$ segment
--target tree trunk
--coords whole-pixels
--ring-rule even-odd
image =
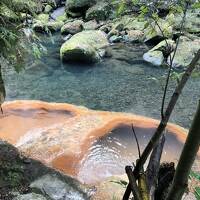
[[[189,174],[193,164],[200,145],[200,101],[199,103],[197,111],[197,112],[190,130],[180,158],[177,166],[176,171],[172,185],[167,198],[166,200],[181,200],[186,188],[187,188]]]

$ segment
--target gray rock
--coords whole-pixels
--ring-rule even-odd
[[[91,20],[83,24],[83,29],[86,30],[96,30],[99,26],[96,20]]]
[[[110,37],[109,40],[110,43],[117,43],[122,41],[123,37],[121,36],[114,35]]]
[[[177,52],[174,59],[173,63],[173,67],[187,67],[192,60],[196,52],[199,50],[200,46],[200,39],[191,40],[186,37],[181,37],[180,40],[180,42],[177,49]],[[200,60],[198,63],[199,67],[200,65]],[[170,62],[169,59],[168,62]]]
[[[64,34],[72,34],[72,35],[82,31],[83,30],[83,26],[84,22],[81,20],[74,20],[76,21],[68,22],[64,25],[63,26],[61,29],[61,33]]]
[[[48,196],[49,197],[53,200],[83,200],[85,199],[82,193],[76,190],[69,184],[68,184],[60,179],[55,175],[49,175],[47,174],[33,182],[30,186],[33,190],[37,190],[41,193]]]
[[[14,198],[13,200],[47,200],[45,197],[39,194],[33,193],[29,193],[27,194],[18,195],[15,197]]]
[[[143,59],[147,62],[151,63],[156,66],[161,66],[163,63],[164,59],[163,55],[161,51],[157,50],[158,48],[166,46],[166,42],[164,41],[161,42],[153,48],[143,55]],[[167,40],[170,45],[174,45],[174,41],[170,40]]]

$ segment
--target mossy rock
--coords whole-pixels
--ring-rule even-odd
[[[79,33],[78,33],[73,36],[61,46],[60,53],[61,59],[64,61],[86,62],[93,63],[99,61],[101,58],[101,50],[107,46],[108,46],[108,42],[106,36],[103,32],[94,30],[92,31],[83,31]]]
[[[129,30],[138,30],[143,31],[145,29],[146,21],[144,21],[144,19],[136,17],[133,15],[125,15],[122,17],[115,20],[117,21],[113,23],[113,28],[117,26],[119,24],[123,24],[124,28],[124,29]]]
[[[65,12],[64,14],[57,17],[56,20],[56,21],[61,22],[65,22],[69,19],[68,18],[66,14]]]
[[[173,67],[187,67],[190,63],[195,55],[195,53],[199,50],[200,46],[200,39],[192,40],[189,39],[183,36],[183,37],[180,38],[180,42],[178,46],[176,55],[175,55],[173,63]],[[200,60],[198,63],[198,66],[200,66]],[[169,60],[168,62],[170,62]]]
[[[42,33],[55,32],[60,31],[60,30],[64,23],[62,22],[53,21],[49,22],[46,23],[46,22],[39,21],[37,22],[33,25],[33,30],[36,30],[34,31]]]
[[[99,21],[103,20],[101,21],[108,19],[111,11],[111,7],[110,7],[109,3],[105,2],[99,2],[87,10],[86,15],[86,20],[91,20],[95,19],[95,20]]]
[[[171,38],[173,34],[173,25],[171,23],[171,18],[169,23],[167,20],[160,19],[158,22],[159,26],[160,24],[160,28],[153,22],[144,30],[145,38],[145,42],[151,44],[156,44],[163,40],[163,39],[167,38]],[[161,27],[162,33],[160,30]]]
[[[25,0],[27,1],[21,0],[14,0],[12,1],[14,9],[16,9],[16,11],[25,12],[31,13],[32,14],[37,13],[42,11],[42,3],[41,5],[40,1],[32,0]]]
[[[44,13],[49,14],[53,9],[54,8],[50,5],[46,5],[44,11]]]
[[[75,34],[82,31],[83,30],[83,26],[84,22],[81,20],[74,20],[76,21],[68,22],[64,25],[63,26],[61,29],[61,33],[64,34]]]
[[[37,15],[36,20],[43,22],[44,22],[44,23],[49,21],[49,14],[42,14],[44,13]]]
[[[199,34],[200,32],[200,9],[193,9],[195,10],[190,10],[187,12],[187,16],[186,21],[184,27],[185,30],[190,33],[195,34]],[[175,24],[174,29],[179,30],[180,30],[182,18],[182,16],[183,15],[180,14],[176,15],[175,20]]]
[[[67,10],[73,11],[76,12],[80,12],[85,11],[91,6],[95,3],[95,0],[67,0],[66,2],[66,6]]]
[[[2,15],[6,18],[14,22],[14,21],[18,21],[19,20],[19,16],[16,15],[15,12],[14,12],[5,5],[4,4],[0,6],[0,11],[1,15]]]

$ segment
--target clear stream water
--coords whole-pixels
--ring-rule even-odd
[[[112,58],[107,58],[94,65],[68,64],[61,63],[59,56],[59,50],[63,41],[60,35],[56,34],[51,38],[41,35],[40,37],[48,51],[46,55],[43,55],[41,59],[37,60],[31,55],[26,57],[26,62],[21,73],[16,73],[13,68],[7,68],[3,70],[3,74],[7,93],[6,100],[26,99],[35,100],[40,100],[52,102],[64,102],[78,105],[82,105],[92,109],[113,111],[128,112],[160,119],[160,108],[167,69],[151,65],[142,61],[142,57],[143,53],[148,50],[146,46],[138,44],[133,45],[119,44],[112,46]],[[192,78],[187,84],[172,116],[171,121],[188,128],[193,117],[200,94],[199,90],[200,86],[200,78]],[[171,81],[168,98],[170,96],[176,83]]]

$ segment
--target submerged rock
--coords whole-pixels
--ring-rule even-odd
[[[100,31],[83,31],[79,33],[78,33],[72,37],[61,46],[60,53],[61,59],[64,61],[74,61],[78,62],[82,61],[87,62],[96,62],[100,60],[101,58],[101,50],[108,46],[108,42],[106,37],[104,33]]]

